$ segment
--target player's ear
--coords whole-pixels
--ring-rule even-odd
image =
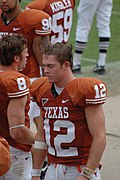
[[[16,55],[14,56],[14,60],[17,64],[20,60],[20,56]]]
[[[65,61],[64,64],[64,70],[68,70],[66,69],[70,68],[70,63],[67,61]]]

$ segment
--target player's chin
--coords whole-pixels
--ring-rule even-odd
[[[9,8],[8,6],[2,6],[1,8],[2,12],[8,12]]]
[[[48,77],[49,84],[50,83],[54,83],[54,80],[50,77]]]
[[[24,66],[25,67],[22,67],[23,70],[26,66],[27,64],[27,61],[25,61]]]
[[[25,63],[24,67],[20,67],[19,70],[19,71],[23,71],[26,66],[26,65]]]

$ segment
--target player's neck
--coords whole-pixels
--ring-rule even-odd
[[[4,66],[0,65],[0,70],[1,72],[4,71],[2,72],[7,71],[18,71],[18,67],[16,66],[11,65],[9,66]]]
[[[56,83],[55,82],[56,87],[60,88],[64,88],[68,83],[76,78],[77,77],[73,77],[75,76],[71,73],[70,74],[66,74],[65,78],[62,80]]]

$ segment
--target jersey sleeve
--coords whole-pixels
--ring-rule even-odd
[[[21,14],[19,17],[19,21],[21,25],[24,30],[25,33],[27,33],[31,31],[34,31],[34,34],[37,35],[43,36],[50,35],[51,31],[51,17],[46,13],[41,10],[29,9],[31,10],[26,10],[22,13]]]
[[[82,91],[83,91],[84,99],[85,106],[100,104],[104,104],[107,97],[107,88],[105,83],[100,80],[93,78],[86,78],[88,79],[84,79],[82,80],[86,82],[83,82],[83,86]]]
[[[35,101],[36,101],[36,102],[40,108],[41,106],[40,100],[42,96],[47,89],[49,87],[46,86],[47,78],[45,77],[42,78],[40,78],[36,80],[31,84],[30,89],[30,95],[32,100]]]
[[[77,78],[70,86],[69,84],[68,90],[72,101],[74,105],[78,107],[85,108],[86,106],[104,104],[106,100],[107,96],[107,88],[105,83],[98,79],[92,78]]]
[[[40,10],[44,10],[45,6],[46,5],[48,0],[43,0],[45,1],[39,0],[35,0],[33,1],[32,1],[26,5],[25,9],[33,9]]]
[[[8,78],[6,82],[7,94],[9,98],[17,98],[22,97],[29,94],[30,81],[29,78],[21,74],[16,74],[18,75],[13,75],[12,77]]]

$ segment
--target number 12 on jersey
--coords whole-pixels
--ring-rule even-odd
[[[53,155],[57,154],[55,155],[58,157],[74,156],[78,156],[78,152],[77,147],[69,147],[66,149],[62,149],[62,144],[71,143],[75,138],[75,125],[71,122],[67,120],[68,121],[62,120],[56,120],[53,124],[53,131],[56,131],[57,133],[56,137],[53,139],[53,137],[51,136],[50,131],[49,119],[45,119],[44,122],[44,126],[46,137],[46,142],[48,146],[48,152]],[[61,128],[65,128],[67,129],[67,133],[63,135],[64,134],[61,134],[60,130]],[[51,144],[54,144],[54,146],[53,148]],[[51,140],[52,138],[53,140],[53,141],[52,143]]]
[[[106,96],[106,88],[104,84],[102,83],[98,84],[100,85],[94,85],[94,88],[96,92],[96,94],[95,98],[102,98]]]

